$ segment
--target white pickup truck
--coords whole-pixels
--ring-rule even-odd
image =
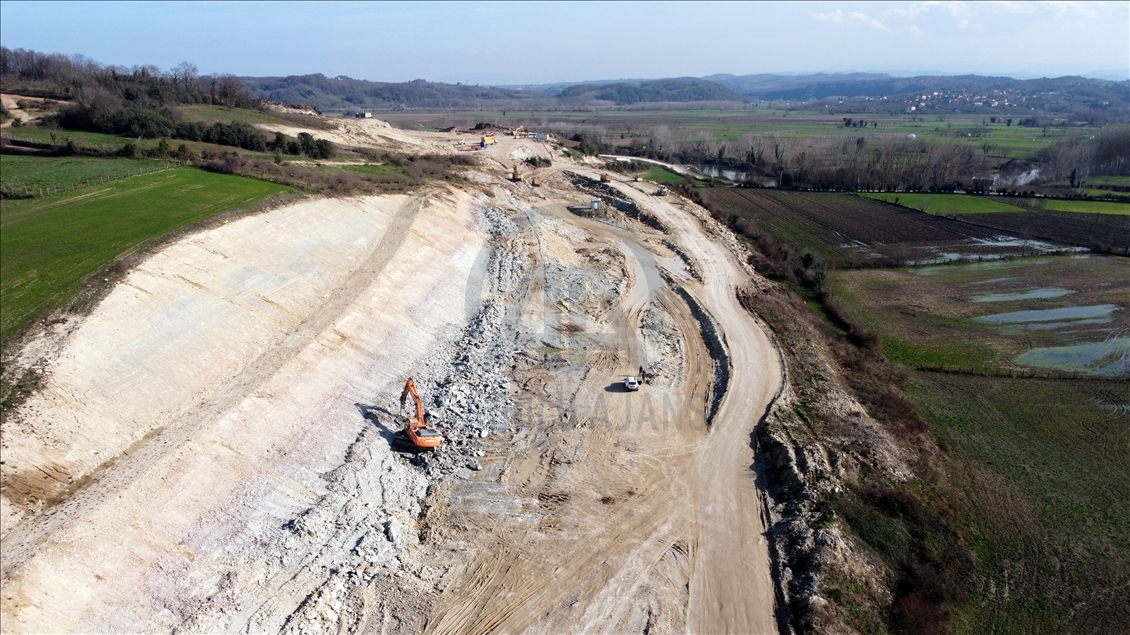
[[[625,388],[629,391],[638,391],[640,387],[640,382],[636,376],[626,376],[623,381]]]

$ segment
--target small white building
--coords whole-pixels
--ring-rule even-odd
[[[602,203],[601,199],[591,199],[590,210],[600,210],[602,207]]]
[[[365,118],[367,119],[372,118],[372,112],[366,111],[367,112],[358,113],[357,117],[360,118]]]

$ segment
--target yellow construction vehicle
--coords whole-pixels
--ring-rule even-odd
[[[517,166],[514,166],[512,171],[511,180],[514,182],[523,182],[523,175],[519,173]]]
[[[611,181],[612,179],[610,174],[606,172],[602,172],[600,176],[600,181],[604,183],[612,182]]]
[[[496,144],[497,141],[494,135],[482,136],[481,143],[484,147],[490,145]]]

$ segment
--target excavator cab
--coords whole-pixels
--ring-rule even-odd
[[[403,411],[407,397],[411,394],[416,408],[415,416],[409,416],[406,428],[397,434],[394,440],[394,444],[401,448],[417,451],[433,449],[439,446],[444,439],[435,429],[428,427],[426,419],[423,404],[412,378],[408,378],[400,398],[401,411]]]

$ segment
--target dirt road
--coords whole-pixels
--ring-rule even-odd
[[[639,205],[651,211],[673,230],[704,273],[704,302],[724,334],[730,359],[729,387],[695,467],[696,528],[699,548],[691,588],[688,627],[689,632],[767,633],[776,631],[772,610],[773,587],[770,577],[762,502],[754,483],[753,452],[750,446],[753,425],[766,411],[781,387],[781,363],[770,339],[737,300],[737,288],[748,281],[731,254],[706,236],[698,222],[665,199],[640,194],[639,189],[617,187]]]

